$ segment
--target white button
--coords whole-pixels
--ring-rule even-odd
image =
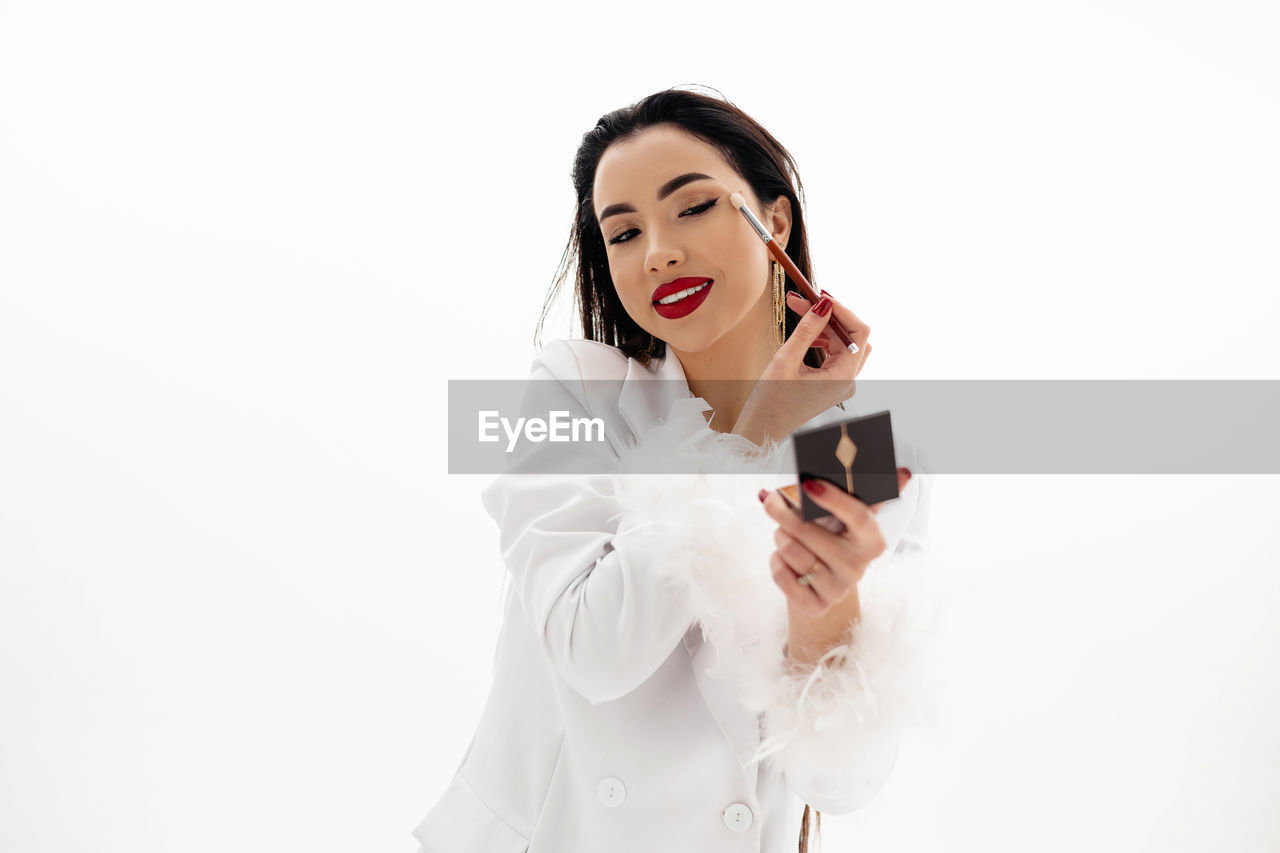
[[[726,808],[723,816],[725,824],[729,829],[740,832],[749,829],[753,821],[753,814],[749,807],[742,803],[734,803]]]
[[[624,801],[626,794],[625,788],[619,779],[610,777],[603,780],[598,787],[598,796],[603,804],[610,807],[615,807],[619,805]]]

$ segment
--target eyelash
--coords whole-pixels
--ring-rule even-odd
[[[688,214],[693,211],[690,215],[698,216],[706,212],[718,203],[719,197],[704,204],[688,208],[681,215]],[[625,240],[621,238],[629,234],[637,229],[629,229],[614,237],[608,241],[610,245],[619,245],[630,241],[632,237]]]

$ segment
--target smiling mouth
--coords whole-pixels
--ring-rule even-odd
[[[669,295],[659,300],[655,300],[655,304],[670,305],[704,289],[710,285],[710,279],[700,284]]]

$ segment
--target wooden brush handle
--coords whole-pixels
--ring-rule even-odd
[[[769,251],[777,261],[781,264],[788,275],[796,285],[802,296],[815,305],[822,297],[812,286],[790,258],[775,240],[769,240],[766,244]],[[841,340],[846,347],[853,343],[851,336],[838,321],[833,314],[828,321],[829,326]]]

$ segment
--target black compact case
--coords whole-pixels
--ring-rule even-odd
[[[844,490],[869,505],[899,497],[897,470],[890,414],[888,410],[795,432],[792,437],[799,480],[817,478]],[[791,504],[798,492],[801,502],[800,512],[804,520],[813,521],[832,514],[812,500],[803,489],[787,487],[781,491]]]

